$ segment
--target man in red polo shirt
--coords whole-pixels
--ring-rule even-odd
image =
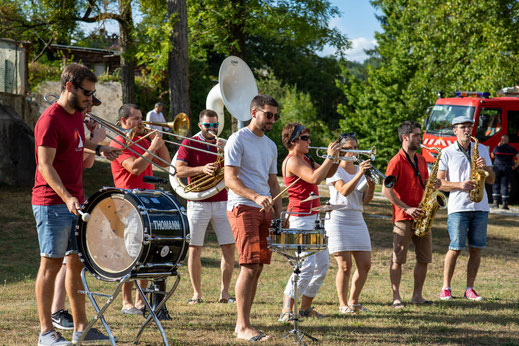
[[[236,300],[228,293],[234,265],[234,256],[235,240],[228,219],[226,210],[227,198],[227,191],[224,189],[212,197],[199,201],[188,201],[187,212],[191,235],[189,250],[188,265],[193,291],[193,296],[187,303],[196,304],[202,302],[201,281],[201,256],[206,231],[209,221],[212,224],[222,251],[221,267],[222,273],[219,303],[231,303]],[[192,177],[199,174],[213,175],[223,164],[218,168],[216,162],[217,156],[212,154],[181,146],[178,152],[176,167],[177,171],[177,177]],[[223,147],[226,141],[216,138],[219,124],[217,114],[211,110],[203,110],[199,116],[199,127],[201,132],[192,138],[197,140],[219,145]],[[217,148],[206,144],[185,139],[182,144],[201,149],[217,152]]]
[[[151,143],[146,139],[138,140],[142,137],[138,134],[133,137],[133,141],[140,141],[136,144],[131,146],[123,151],[119,157],[111,163],[112,173],[114,181],[115,187],[125,189],[155,189],[154,185],[143,182],[143,176],[153,176],[152,165],[145,158],[163,167],[169,166],[165,163],[150,154],[152,153],[161,158],[167,162],[171,161],[170,154],[161,137],[157,135],[152,138]],[[118,118],[122,129],[133,129],[138,126],[142,126],[142,113],[138,106],[134,104],[125,104],[120,107],[118,114]],[[145,304],[140,295],[136,295],[135,306],[132,297],[132,292],[133,282],[125,282],[122,289],[123,305],[121,313],[128,314],[142,315]],[[124,148],[120,143],[125,143],[125,139],[120,135],[115,138],[118,141],[112,141],[110,145],[117,148]],[[140,287],[146,287],[148,281],[144,280],[139,280]],[[147,153],[144,149],[148,149]]]
[[[421,215],[423,211],[417,208],[422,198],[428,177],[428,171],[426,161],[423,156],[417,153],[421,143],[421,127],[419,123],[412,121],[405,121],[398,127],[398,135],[403,147],[390,161],[387,167],[386,176],[393,175],[398,179],[393,188],[383,188],[382,193],[393,205],[393,250],[390,268],[390,276],[393,294],[393,308],[404,308],[399,291],[401,278],[401,266],[406,263],[408,247],[412,239],[415,246],[416,262],[414,273],[414,288],[411,300],[412,304],[431,304],[432,302],[423,298],[422,291],[427,271],[427,265],[432,262],[432,240],[430,232],[426,237],[417,237],[411,228],[413,220]],[[438,179],[434,186],[438,189],[441,183]]]

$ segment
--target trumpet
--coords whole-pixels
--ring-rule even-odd
[[[376,168],[372,166],[371,168],[367,170],[365,174],[366,178],[361,184],[357,185],[356,189],[362,192],[366,189],[367,185],[367,178],[371,179],[372,180],[376,183],[378,183],[380,178],[382,181],[383,185],[387,188],[391,188],[395,185],[396,181],[396,177],[394,175],[386,176]]]
[[[107,134],[107,137],[126,148],[135,154],[144,159],[159,169],[172,176],[175,176],[176,172],[176,168],[169,162],[163,159],[140,145],[135,141],[133,141],[133,134],[135,134],[135,129],[124,129],[117,126],[91,113],[89,113],[86,115],[102,126],[115,133],[121,136],[133,146],[134,145],[138,147],[148,153],[153,157],[169,166],[171,168],[169,170],[161,166],[149,159],[143,156],[134,150],[130,147],[127,147],[125,143],[122,143],[114,137]],[[44,101],[51,105],[59,98],[59,95],[49,93],[44,96]]]
[[[351,161],[355,162],[359,161],[357,157],[353,156],[349,157],[350,156],[340,156],[340,153],[352,153],[360,155],[364,155],[370,157],[371,161],[375,160],[376,151],[376,147],[374,145],[371,150],[358,150],[342,149],[339,151],[339,155],[336,159],[346,161]],[[324,159],[328,158],[328,154],[321,154],[321,151],[325,151],[325,152],[329,149],[326,147],[315,147],[309,146],[309,149],[313,149],[316,150],[316,156],[317,156]]]

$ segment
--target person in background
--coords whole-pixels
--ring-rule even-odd
[[[148,112],[146,116],[146,122],[159,122],[163,123],[166,122],[164,115],[162,112],[163,108],[163,104],[161,102],[157,102],[154,107],[154,109]],[[169,131],[169,128],[155,125],[147,125],[148,128],[157,130],[162,131]]]
[[[493,165],[495,173],[495,181],[493,185],[493,208],[499,208],[500,204],[503,203],[503,209],[508,210],[509,208],[508,203],[510,195],[510,190],[509,186],[510,176],[513,170],[519,166],[519,151],[509,144],[509,135],[503,135],[498,145],[494,149],[491,155],[494,159],[494,163]]]

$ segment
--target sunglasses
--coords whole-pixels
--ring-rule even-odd
[[[200,125],[204,126],[206,128],[211,128],[211,127],[216,129],[217,128],[219,127],[219,122],[215,122],[217,123],[200,123]]]
[[[275,113],[267,112],[263,110],[255,108],[256,112],[257,111],[263,112],[268,120],[272,119],[274,116],[274,120],[276,121],[279,120],[280,117],[278,113]]]
[[[89,90],[84,88],[79,85],[74,85],[78,88],[81,89],[84,95],[84,96],[89,97],[95,95],[96,91],[95,89],[93,90]]]
[[[345,139],[348,138],[356,138],[356,134],[352,132],[348,132],[350,133],[343,133],[341,134],[341,138]]]
[[[311,137],[308,135],[303,135],[297,138],[301,140],[303,141],[307,141],[310,140]]]

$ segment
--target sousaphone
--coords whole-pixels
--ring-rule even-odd
[[[224,125],[224,105],[232,116],[241,121],[247,121],[251,119],[250,110],[250,102],[258,93],[256,82],[251,70],[243,60],[235,56],[229,56],[222,62],[219,72],[219,83],[213,87],[207,96],[206,103],[206,108],[215,111],[218,116],[219,126],[217,135],[220,135]],[[213,196],[225,188],[225,183],[223,175],[223,165],[211,180],[207,177],[192,177],[191,180],[203,181],[201,185],[194,186],[186,184],[181,179],[170,175],[170,183],[174,191],[180,196],[188,200],[203,200]],[[175,168],[178,151],[172,159],[171,166]],[[221,159],[223,152],[217,157],[217,161],[224,161]]]

